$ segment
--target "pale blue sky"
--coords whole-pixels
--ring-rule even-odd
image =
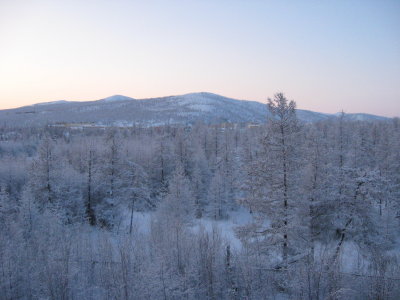
[[[329,113],[344,110],[349,113],[362,112],[391,117],[400,115],[400,1],[352,1],[250,1],[219,0],[209,1],[107,1],[103,0],[85,1],[0,0],[0,109],[56,100],[82,101],[95,100],[117,94],[129,96],[137,99],[205,91],[237,99],[264,102],[276,92],[284,92],[288,99],[296,100],[298,108]]]

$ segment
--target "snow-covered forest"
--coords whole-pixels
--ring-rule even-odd
[[[259,127],[232,129],[198,123],[190,128],[170,124],[156,128],[120,127],[74,129],[50,125],[35,127],[0,127],[0,299],[400,299],[400,120],[396,118],[385,121],[352,121],[343,112],[340,117],[309,124],[300,123],[296,116],[296,103],[286,100],[282,94],[276,94],[267,104],[272,117]],[[222,224],[230,224],[235,235],[228,235]]]

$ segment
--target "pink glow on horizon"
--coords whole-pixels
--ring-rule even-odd
[[[400,3],[372,1],[333,2],[287,1],[267,3],[258,2],[210,1],[158,1],[150,3],[130,1],[16,1],[0,1],[0,109],[13,108],[36,103],[60,100],[77,101],[91,101],[118,94],[140,99],[205,91],[236,99],[264,102],[276,92],[284,92],[287,98],[297,101],[298,108],[328,113],[335,113],[344,110],[349,113],[361,112],[390,117],[400,116]]]

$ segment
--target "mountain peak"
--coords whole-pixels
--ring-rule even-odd
[[[120,95],[114,95],[103,99],[100,99],[106,102],[124,101],[129,100],[136,100],[134,99],[126,96]]]

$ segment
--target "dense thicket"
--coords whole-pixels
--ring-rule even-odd
[[[274,299],[278,297],[297,299],[400,299],[400,269],[397,256],[399,231],[400,191],[400,126],[398,118],[383,122],[348,121],[345,114],[337,118],[314,124],[301,124],[296,120],[295,105],[278,94],[268,102],[273,118],[259,128],[231,130],[198,124],[191,128],[172,126],[145,129],[141,128],[75,129],[47,126],[43,128],[1,128],[0,141],[0,299]],[[219,221],[228,220],[231,211],[245,209],[252,213],[252,221],[235,229],[243,245],[235,248],[217,225]],[[135,212],[143,212],[149,217],[146,226],[136,223]],[[216,220],[212,229],[199,224],[198,219]]]

